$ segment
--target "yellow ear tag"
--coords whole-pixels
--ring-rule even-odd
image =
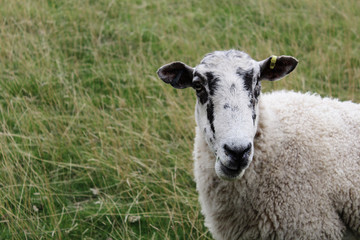
[[[272,56],[270,64],[270,69],[274,69],[276,61],[277,61],[277,56]]]

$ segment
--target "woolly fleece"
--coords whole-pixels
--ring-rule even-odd
[[[214,171],[215,159],[204,139],[202,131],[196,128],[194,155],[194,173],[200,202],[205,219],[205,224],[216,239],[298,239],[343,239],[345,233],[350,233],[350,229],[360,235],[360,105],[350,102],[344,102],[315,95],[281,91],[262,95],[259,104],[259,122],[256,136],[254,140],[254,159],[241,179],[233,181],[220,180]],[[358,235],[352,239],[360,239]]]

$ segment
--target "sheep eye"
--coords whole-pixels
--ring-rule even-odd
[[[203,87],[199,82],[199,84],[195,84],[193,87],[196,91],[200,91],[204,88]]]
[[[201,91],[203,88],[203,86],[200,81],[200,78],[196,76],[193,81],[193,85],[192,87],[197,91]]]

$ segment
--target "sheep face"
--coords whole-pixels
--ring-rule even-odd
[[[157,73],[162,80],[176,88],[182,88],[191,87],[195,90],[197,97],[195,116],[197,124],[203,135],[210,149],[214,153],[215,159],[215,172],[220,178],[228,180],[240,178],[252,160],[254,152],[253,141],[256,133],[258,121],[258,101],[260,96],[261,84],[261,80],[277,80],[291,72],[296,66],[298,62],[295,58],[286,56],[277,57],[270,57],[260,62],[253,60],[250,56],[243,52],[234,50],[228,51],[217,51],[206,55],[199,65],[194,68],[188,66],[181,62],[175,62],[165,65],[159,69]]]

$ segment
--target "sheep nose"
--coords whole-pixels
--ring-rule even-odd
[[[238,170],[247,166],[252,146],[251,142],[249,144],[241,146],[232,145],[230,146],[226,144],[224,144],[224,151],[226,155],[230,158],[230,160],[227,165],[228,168],[234,170]]]

